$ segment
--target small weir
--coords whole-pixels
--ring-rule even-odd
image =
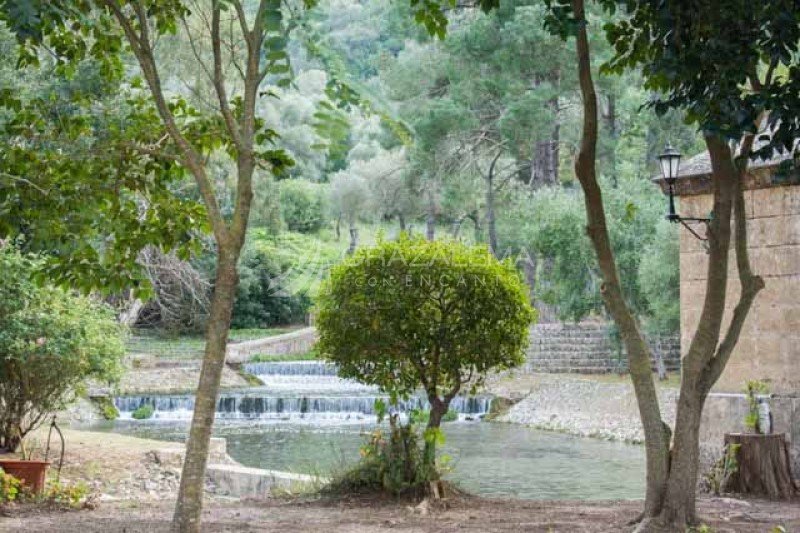
[[[277,396],[269,393],[259,394],[254,391],[239,393],[222,393],[217,404],[217,417],[224,419],[292,419],[310,417],[321,414],[323,418],[356,419],[375,415],[375,400],[386,397],[375,395],[331,396]],[[130,418],[133,411],[147,403],[155,408],[153,417],[160,419],[187,419],[191,417],[194,404],[194,395],[153,395],[151,396],[124,396],[116,397],[114,402],[123,419]],[[487,397],[458,397],[453,399],[450,407],[460,414],[476,417],[488,413],[491,399]],[[413,398],[399,403],[400,412],[407,412],[414,408],[425,409],[429,406],[427,400],[420,398]]]
[[[295,361],[291,362],[270,362],[246,364],[244,370],[259,377],[265,386],[221,393],[218,401],[216,417],[222,419],[253,419],[274,420],[323,419],[335,421],[364,420],[375,417],[375,401],[386,397],[378,393],[376,388],[336,376],[336,366],[322,361]],[[153,418],[168,420],[190,419],[194,406],[194,395],[141,395],[116,397],[114,403],[124,419],[131,419],[132,412],[144,405],[151,405],[155,410]],[[487,396],[458,396],[451,403],[451,408],[465,417],[477,418],[489,412],[491,398]],[[429,404],[424,397],[418,396],[400,402],[398,409],[403,413],[416,409],[429,409]]]

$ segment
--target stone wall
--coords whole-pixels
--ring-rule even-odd
[[[257,355],[294,355],[307,353],[313,346],[317,339],[316,329],[311,327],[261,339],[228,344],[226,359],[227,363],[242,363]]]
[[[747,379],[769,379],[771,391],[777,393],[797,393],[800,389],[800,186],[775,186],[746,191],[745,195],[750,257],[754,272],[764,278],[767,287],[759,294],[747,319],[737,346],[724,373],[714,389],[720,392],[741,392]],[[682,228],[680,239],[681,301],[681,325],[683,350],[687,349],[699,319],[704,299],[707,274],[707,255],[701,242]],[[710,194],[693,195],[680,198],[681,215],[689,217],[704,217],[711,211],[713,199]],[[735,261],[731,255],[725,322],[728,323],[740,291]]]
[[[627,370],[627,358],[624,352],[615,348],[609,337],[609,325],[601,323],[555,324],[537,324],[531,328],[526,362],[522,372],[583,373],[588,374],[595,373],[623,372]],[[674,371],[680,368],[680,342],[678,336],[650,339],[651,347],[661,354],[668,370]]]

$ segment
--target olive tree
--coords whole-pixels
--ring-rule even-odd
[[[42,267],[42,261],[24,256],[8,244],[0,247],[0,330],[0,448],[14,452],[27,433],[34,429],[50,414],[66,406],[83,387],[86,380],[113,381],[119,376],[124,349],[123,336],[111,309],[86,297],[77,296],[51,285],[39,285],[33,280]]]
[[[528,337],[528,328],[537,315],[528,302],[526,289],[512,262],[495,260],[486,247],[471,247],[456,243],[433,241],[403,235],[396,241],[379,243],[375,248],[364,248],[333,268],[319,295],[318,323],[320,353],[339,365],[339,375],[377,386],[393,400],[409,397],[421,388],[431,406],[426,434],[425,461],[429,466],[434,464],[436,434],[452,400],[466,388],[473,392],[481,385],[489,371],[506,369],[521,364]]]

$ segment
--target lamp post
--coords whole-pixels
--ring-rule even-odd
[[[668,208],[668,212],[665,218],[669,221],[675,223],[680,223],[686,227],[697,239],[706,240],[685,223],[689,221],[709,223],[712,218],[698,218],[682,217],[676,212],[674,194],[674,186],[678,177],[680,164],[681,155],[679,151],[667,143],[663,153],[657,156],[661,170],[662,176],[668,187],[669,204]]]

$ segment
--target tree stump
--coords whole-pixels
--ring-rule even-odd
[[[785,434],[737,434],[725,434],[724,441],[727,446],[739,446],[735,455],[738,465],[737,470],[730,475],[722,489],[727,492],[764,496],[770,499],[790,499],[798,495],[798,490],[791,473],[789,450]]]

